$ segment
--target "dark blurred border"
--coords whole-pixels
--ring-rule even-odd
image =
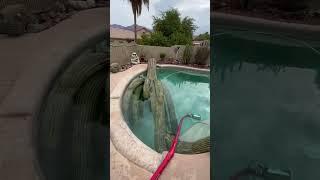
[[[214,44],[214,34],[217,33],[227,31],[253,31],[267,33],[274,33],[289,37],[299,37],[300,40],[306,41],[318,50],[320,46],[320,1],[314,0],[211,0],[210,26],[211,32],[211,67],[210,100],[211,104],[210,108],[211,116],[211,151],[210,155],[211,159],[210,165],[211,171],[211,179],[214,179],[215,167],[220,165],[215,160],[219,154],[215,154],[217,147],[219,150],[219,144],[216,144],[215,133],[215,129],[220,127],[214,127],[215,116],[214,111],[215,98],[214,85],[214,66],[219,59],[215,58],[215,51],[214,46],[219,46],[219,44]]]

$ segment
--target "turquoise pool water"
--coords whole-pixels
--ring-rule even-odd
[[[175,112],[178,120],[187,113],[192,113],[199,114],[203,121],[210,120],[210,101],[209,72],[205,73],[201,73],[193,71],[188,70],[165,68],[157,69],[157,76],[161,81],[167,88],[172,97],[175,108]],[[150,105],[148,101],[144,101],[144,109],[142,117],[136,123],[132,124],[130,122],[130,118],[124,113],[127,121],[133,133],[143,142],[150,147],[154,149],[154,130],[153,117],[150,109]],[[182,134],[195,123],[186,119],[182,128]]]

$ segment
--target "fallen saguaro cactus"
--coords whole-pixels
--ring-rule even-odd
[[[126,92],[123,97],[123,101],[125,102],[129,102],[132,100],[130,100],[134,91],[137,87],[143,86],[144,80],[144,78],[140,77],[136,78],[130,83],[130,84],[127,88]],[[123,106],[124,112],[128,112],[130,110],[129,107],[129,103],[124,103]]]
[[[147,76],[144,83],[143,90],[143,97],[145,98],[149,98],[150,96],[150,92],[151,92],[156,89],[152,89],[154,84],[157,79],[156,70],[156,61],[155,59],[151,59],[148,61],[148,65]]]
[[[143,97],[146,98],[150,98],[151,108],[153,115],[155,127],[155,131],[154,136],[155,147],[158,152],[161,152],[166,150],[166,144],[163,137],[166,133],[166,115],[164,103],[165,99],[164,94],[164,89],[162,83],[157,79],[156,72],[156,61],[155,59],[151,59],[148,61],[148,65],[147,76],[144,83],[143,90]]]
[[[130,103],[123,106],[125,113],[129,113],[127,117],[130,117],[130,124],[134,123],[143,116],[143,101],[149,101],[151,109],[153,115],[154,125],[154,142],[155,150],[160,153],[169,149],[177,129],[178,123],[177,118],[175,112],[174,104],[170,94],[168,90],[165,86],[161,81],[157,79],[156,66],[156,60],[151,58],[148,62],[147,75],[143,78],[140,76],[132,81],[128,87],[126,92],[124,96],[125,101]],[[209,152],[210,148],[210,136],[208,136],[198,140],[194,142],[189,142],[179,141],[176,151],[177,153],[193,154]]]
[[[142,86],[138,86],[133,92],[132,94],[131,103],[131,107],[133,107],[132,110],[131,119],[132,117],[132,123],[137,123],[138,119],[139,120],[143,113],[143,103],[140,99],[140,95],[142,91]]]

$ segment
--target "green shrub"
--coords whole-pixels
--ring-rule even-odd
[[[200,34],[196,37],[195,38],[194,40],[199,41],[210,40],[210,36],[208,32],[204,32],[206,33]]]
[[[163,60],[165,58],[166,54],[164,53],[160,53],[160,59]]]
[[[169,41],[168,41],[167,37],[163,36],[164,35],[160,32],[154,32],[149,35],[142,35],[140,40],[137,41],[138,44],[143,45],[158,46],[162,46],[169,47],[170,45]]]
[[[189,45],[186,45],[183,53],[183,57],[182,60],[183,58],[183,63],[185,64],[189,64],[192,57],[192,46],[188,44]]]
[[[210,49],[207,47],[202,47],[198,48],[198,49],[195,55],[195,60],[196,64],[203,65],[204,65],[208,62],[206,62],[210,54]]]
[[[182,45],[191,44],[192,42],[192,37],[188,36],[185,34],[177,32],[173,32],[175,33],[171,34],[169,38],[170,46],[177,45]]]
[[[164,46],[169,47],[175,45],[184,45],[192,43],[193,33],[198,27],[195,24],[195,19],[188,17],[182,17],[178,9],[172,8],[166,11],[162,12],[159,17],[153,16],[153,28],[154,32],[149,35],[142,35],[141,38],[137,40],[137,43],[143,45],[160,46]]]
[[[140,37],[142,38],[137,40],[137,43],[141,45],[159,46],[163,46],[168,47],[175,45],[183,45],[192,43],[192,38],[189,37],[182,33],[178,32],[176,32],[172,34],[168,37],[164,36],[162,32],[154,32],[149,35],[143,35]]]

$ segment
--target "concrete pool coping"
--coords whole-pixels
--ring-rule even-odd
[[[121,73],[121,81],[120,79],[112,90],[111,88],[110,99],[110,138],[116,150],[126,158],[141,168],[145,169],[151,173],[155,171],[162,160],[166,152],[158,153],[146,145],[134,135],[123,118],[121,107],[121,100],[122,96],[125,91],[127,86],[131,81],[134,78],[147,70],[147,64],[140,64],[134,66],[127,70],[119,73]],[[210,175],[210,153],[203,153],[194,155],[176,154],[169,166],[167,171],[165,171],[162,177],[166,179],[169,179],[175,176],[179,178],[184,177],[182,174],[187,174],[190,172],[194,172],[187,177],[196,177],[196,179],[209,179]],[[158,67],[180,68],[205,72],[210,72],[210,69],[200,69],[191,67],[174,65],[158,65]],[[111,84],[117,82],[112,82],[111,78]]]
[[[170,68],[181,69],[195,71],[205,73],[209,73],[210,71],[210,69],[198,68],[187,66],[180,65],[166,64],[157,64],[157,67],[164,68]]]
[[[278,34],[285,36],[297,37],[301,40],[307,41],[314,46],[320,46],[320,42],[316,40],[320,38],[320,25],[313,25],[293,23],[283,22],[278,21],[270,20],[254,17],[245,16],[230,14],[219,12],[212,12],[211,16],[215,25],[215,29],[225,28],[225,29],[246,30],[250,29],[255,31],[264,32],[270,32]]]

